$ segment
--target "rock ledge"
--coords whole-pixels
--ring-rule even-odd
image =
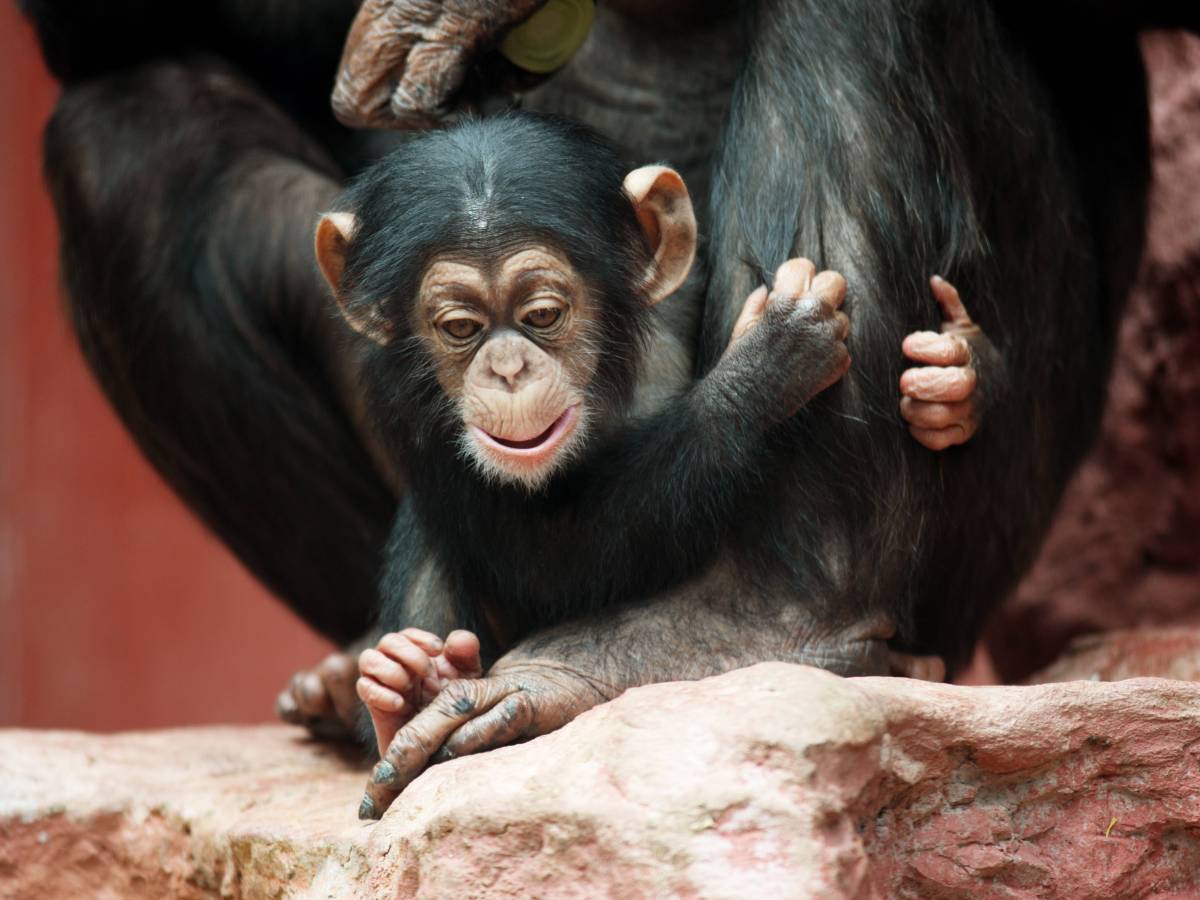
[[[414,783],[378,826],[358,822],[354,816],[366,769],[358,759],[304,740],[287,727],[195,729],[102,736],[70,732],[0,731],[0,897],[597,897],[1179,897],[1200,895],[1200,685],[1159,679],[986,688],[937,685],[887,678],[844,679],[806,667],[765,664],[703,681],[640,688],[529,744],[443,764]]]

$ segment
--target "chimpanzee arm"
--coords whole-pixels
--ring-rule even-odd
[[[209,60],[147,65],[67,88],[47,130],[45,170],[59,220],[67,306],[88,360],[121,418],[153,465],[254,574],[320,632],[341,643],[362,637],[375,610],[378,566],[399,490],[382,478],[365,446],[370,439],[355,418],[354,355],[311,260],[311,224],[337,193],[340,174],[323,149],[232,68]]]
[[[748,487],[761,480],[773,429],[844,375],[851,363],[845,344],[850,322],[839,310],[847,290],[843,278],[829,271],[813,278],[814,268],[808,260],[792,260],[780,268],[772,292],[761,287],[750,296],[733,331],[733,341],[716,366],[678,399],[646,419],[631,423],[599,452],[590,471],[586,500],[576,505],[575,527],[593,531],[582,547],[608,547],[614,555],[604,563],[627,569],[631,560],[645,558],[648,546],[654,546],[654,567],[670,570],[675,556],[695,562],[688,545],[704,546],[703,558],[710,558],[725,524]],[[614,589],[613,596],[627,597],[647,583],[615,576],[625,582]]]

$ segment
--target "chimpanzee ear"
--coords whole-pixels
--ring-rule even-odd
[[[318,264],[324,277],[331,288],[343,316],[351,327],[368,338],[382,345],[390,342],[391,334],[386,322],[374,307],[364,310],[352,309],[348,305],[341,287],[347,249],[357,227],[356,216],[347,212],[332,212],[323,215],[318,224],[315,237],[315,251]]]
[[[690,196],[680,175],[672,169],[662,166],[646,166],[632,171],[624,179],[624,189],[633,204],[638,219],[653,254],[653,261],[644,278],[644,286],[650,303],[656,303],[676,291],[688,275],[696,253],[697,227]]]

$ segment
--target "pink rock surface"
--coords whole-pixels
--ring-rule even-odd
[[[1071,484],[1036,567],[987,629],[986,644],[1001,680],[1018,681],[1053,661],[1075,635],[1120,628],[1200,623],[1200,36],[1164,32],[1147,35],[1142,41],[1151,80],[1154,164],[1147,242],[1141,274],[1120,329],[1116,361],[1102,433],[1096,447]]]
[[[765,664],[708,680],[639,688],[534,742],[440,765],[416,781],[377,826],[353,818],[366,769],[281,727],[185,730],[101,737],[75,732],[0,732],[0,896],[7,897],[587,897],[1180,897],[1200,895],[1200,684],[1153,679],[974,689],[886,678],[848,680],[806,667]]]
[[[1200,682],[1200,628],[1152,628],[1083,636],[1073,641],[1064,655],[1030,679],[1031,684],[1083,680],[1113,681],[1139,677],[1161,677]]]

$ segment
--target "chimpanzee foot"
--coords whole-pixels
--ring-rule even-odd
[[[486,678],[457,680],[445,685],[430,704],[397,731],[370,776],[359,810],[360,819],[378,819],[402,790],[431,764],[499,747],[554,731],[588,709],[615,696],[619,691],[596,683],[593,679],[564,665],[546,661],[528,661],[506,664],[501,660]]]
[[[847,677],[888,675],[940,682],[946,680],[945,662],[938,656],[917,656],[893,648],[890,643],[897,635],[896,625],[889,616],[871,615],[858,622],[830,630],[820,627],[812,627],[791,654],[786,657],[789,661],[821,668]],[[804,635],[805,629],[801,624],[796,633]]]
[[[409,627],[401,632],[386,634],[374,648],[363,651],[358,660],[359,677],[356,686],[358,695],[370,713],[381,757],[385,754],[397,731],[430,703],[449,682],[465,678],[478,678],[482,673],[479,641],[474,633],[463,630],[452,631],[444,641],[429,632]]]
[[[355,692],[355,681],[358,676],[358,667],[355,657],[347,653],[338,652],[329,655],[314,668],[296,673],[276,701],[276,712],[284,722],[305,727],[314,737],[332,740],[348,740],[352,738],[358,702]]]
[[[900,410],[914,438],[929,449],[939,450],[968,441],[977,429],[979,422],[979,406],[976,391],[978,361],[981,355],[995,354],[986,337],[967,312],[956,289],[942,278],[935,276],[931,279],[931,289],[945,316],[941,332],[914,332],[903,340],[902,351],[907,358],[924,365],[906,370],[900,380],[901,399]]]
[[[947,673],[946,665],[943,659],[937,656],[918,656],[891,650],[889,657],[891,675],[935,682],[945,682]]]

